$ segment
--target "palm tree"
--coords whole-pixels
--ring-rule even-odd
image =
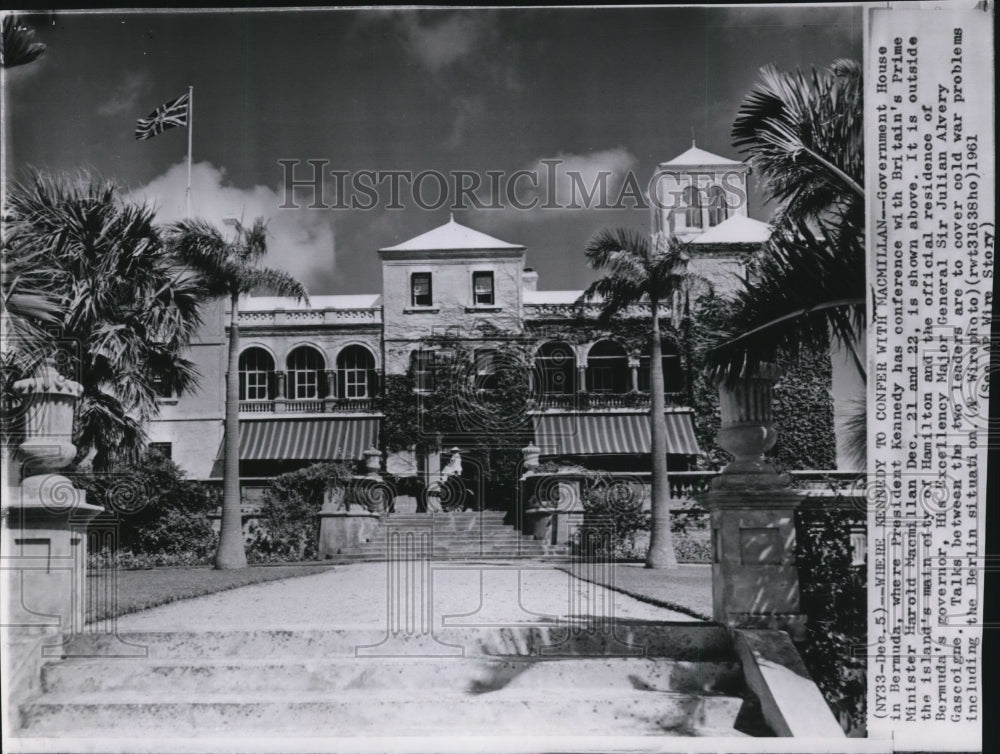
[[[709,367],[718,375],[733,380],[752,371],[759,362],[774,359],[779,352],[794,356],[801,349],[822,350],[832,345],[848,353],[862,379],[865,373],[864,362],[856,350],[863,338],[865,293],[862,78],[860,67],[853,61],[839,60],[823,71],[784,73],[767,66],[761,70],[761,82],[746,96],[732,129],[734,145],[745,154],[751,167],[763,177],[767,198],[778,205],[772,220],[774,231],[757,262],[756,274],[738,295],[731,328],[719,336],[718,343],[708,354]]]
[[[115,184],[82,176],[74,181],[33,172],[26,181],[10,186],[3,221],[3,283],[4,325],[9,338],[4,355],[4,398],[11,380],[31,373],[43,359],[55,358],[60,371],[83,385],[74,424],[74,439],[80,460],[94,451],[92,465],[99,470],[137,457],[144,443],[143,423],[154,417],[158,409],[157,399],[166,389],[181,395],[193,385],[198,373],[182,354],[200,321],[199,307],[204,298],[195,277],[174,262],[164,248],[151,207],[123,201]]]
[[[264,220],[259,218],[248,227],[237,221],[234,238],[227,238],[214,226],[203,220],[187,220],[175,223],[169,230],[170,245],[176,257],[198,273],[211,296],[229,296],[231,310],[229,328],[228,371],[226,377],[226,407],[224,437],[224,486],[220,537],[215,562],[216,569],[244,568],[247,564],[242,531],[239,466],[239,296],[258,292],[266,292],[308,300],[303,285],[285,272],[258,266],[266,252],[267,227]]]
[[[46,51],[46,45],[36,40],[34,31],[29,27],[23,25],[17,16],[9,15],[4,18],[2,24],[2,47],[0,47],[0,65],[4,68],[11,68],[31,63]]]
[[[647,302],[651,313],[650,360],[652,487],[652,512],[651,535],[646,561],[647,568],[669,568],[677,566],[670,526],[670,493],[667,474],[667,453],[661,331],[659,319],[660,304],[670,304],[676,292],[683,294],[700,279],[687,272],[687,257],[684,244],[673,236],[652,244],[647,236],[628,229],[601,231],[587,243],[586,252],[587,261],[594,270],[607,270],[605,276],[592,283],[580,298],[581,302],[600,298],[600,322],[606,323],[615,315],[640,302]]]

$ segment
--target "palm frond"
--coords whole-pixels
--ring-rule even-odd
[[[761,81],[744,99],[732,129],[733,145],[748,156],[749,165],[765,177],[769,198],[784,204],[784,211],[796,216],[815,216],[850,194],[855,201],[863,201],[863,136],[862,83],[860,66],[849,60],[839,60],[823,71],[812,70],[810,75],[780,72],[769,66],[761,69]]]
[[[46,45],[37,41],[35,33],[31,28],[24,25],[17,16],[9,15],[3,19],[2,30],[2,46],[0,46],[0,67],[11,68],[27,64],[34,61],[46,51]]]
[[[240,278],[240,292],[248,294],[256,293],[262,294],[293,297],[308,304],[308,295],[304,286],[290,274],[273,268],[252,268],[244,270]]]
[[[745,288],[737,294],[729,332],[719,332],[716,345],[707,352],[709,370],[732,380],[744,375],[761,361],[773,359],[780,350],[793,356],[801,349],[824,350],[831,330],[837,340],[852,348],[864,328],[865,282],[864,249],[861,235],[852,226],[799,223],[788,222],[777,228],[758,259],[755,280],[745,280]]]

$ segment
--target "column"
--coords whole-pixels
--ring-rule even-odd
[[[638,358],[630,357],[628,361],[628,365],[630,370],[631,382],[631,392],[635,393],[639,392],[639,377],[638,372],[640,363]]]
[[[336,370],[329,369],[324,371],[326,382],[326,395],[324,399],[324,411],[328,412],[332,412],[337,398],[337,375]]]
[[[798,572],[795,562],[796,537],[794,515],[802,494],[791,489],[788,475],[778,473],[762,455],[775,445],[777,434],[772,424],[772,386],[779,373],[773,364],[761,364],[756,374],[733,385],[719,384],[722,425],[718,435],[718,443],[735,457],[712,482],[710,490],[700,496],[700,502],[710,511],[712,532],[713,619],[733,627],[783,629],[796,638],[803,636],[806,617],[800,613]]]
[[[276,384],[277,386],[275,402],[275,412],[281,412],[285,410],[285,405],[287,401],[287,392],[286,387],[287,373],[281,369],[276,372]]]

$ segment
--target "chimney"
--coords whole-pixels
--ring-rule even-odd
[[[536,291],[537,289],[538,273],[531,268],[526,267],[523,271],[522,279],[523,283],[523,289],[529,291]]]

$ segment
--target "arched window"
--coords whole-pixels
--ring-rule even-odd
[[[325,367],[325,362],[321,354],[315,349],[309,346],[301,346],[294,349],[287,358],[288,380],[288,398],[293,399],[316,399],[322,397],[321,390],[324,383],[323,374]]]
[[[241,353],[239,359],[239,399],[247,401],[260,401],[273,399],[275,394],[275,367],[273,359],[267,351],[258,347],[251,347]]]
[[[433,392],[435,385],[435,351],[426,349],[418,349],[411,352],[411,367],[414,379],[415,389],[419,392]]]
[[[535,372],[537,388],[541,394],[569,395],[575,392],[576,363],[574,353],[571,347],[563,342],[549,342],[541,345],[536,353],[535,360]]]
[[[684,391],[684,376],[681,368],[679,352],[675,344],[670,341],[663,341],[661,347],[664,382],[664,393],[671,393]],[[640,357],[639,378],[639,391],[648,393],[651,389],[650,368],[650,357],[648,351]]]
[[[589,392],[598,393],[628,393],[629,372],[627,355],[623,347],[611,340],[603,340],[592,346],[588,354],[587,365],[587,388]]]
[[[703,227],[702,218],[702,208],[700,192],[695,186],[689,186],[684,189],[683,194],[683,200],[685,216],[685,225],[689,228],[699,228]]]
[[[359,345],[352,345],[342,349],[337,358],[339,396],[343,398],[364,398],[373,397],[375,390],[375,382],[374,357],[368,349]]]
[[[726,193],[722,187],[718,185],[714,185],[709,189],[708,194],[709,224],[711,228],[721,223],[729,217],[729,208]]]

